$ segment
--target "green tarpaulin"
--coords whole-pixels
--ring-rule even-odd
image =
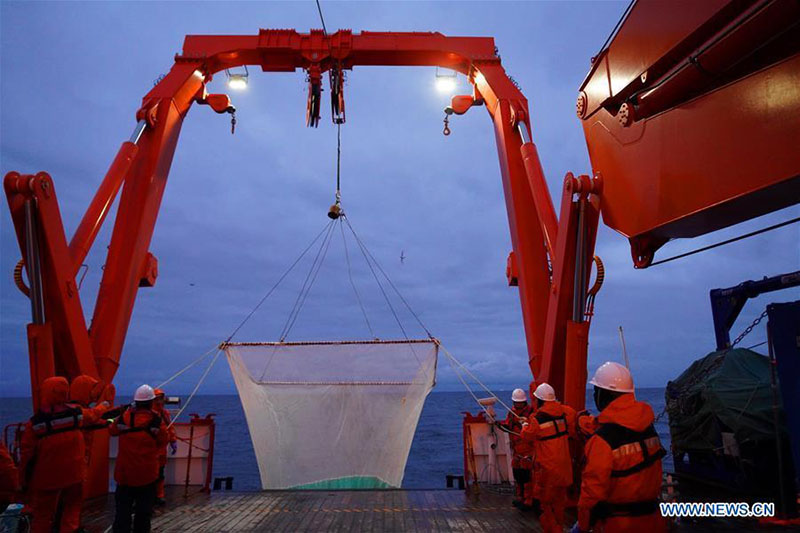
[[[667,383],[666,398],[673,449],[677,451],[717,451],[721,453],[724,444],[722,432],[734,434],[736,446],[749,445],[775,439],[775,428],[773,422],[773,397],[771,387],[770,362],[767,357],[746,349],[734,349],[729,351],[713,352],[696,361],[675,380]],[[783,425],[780,432],[785,433]]]

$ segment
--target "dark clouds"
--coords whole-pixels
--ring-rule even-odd
[[[230,136],[228,118],[194,107],[184,125],[151,248],[160,261],[157,287],[140,291],[117,380],[123,392],[144,381],[157,382],[227,336],[327,220],[325,213],[333,198],[335,139],[326,104],[320,129],[304,128],[305,87],[302,73],[264,75],[252,68],[250,89],[232,95],[239,111],[236,136]],[[510,242],[492,128],[482,108],[451,120],[452,136],[441,136],[444,98],[433,90],[433,68],[355,68],[346,86],[348,121],[343,130],[343,190],[345,207],[361,236],[432,332],[485,381],[506,388],[529,380],[517,292],[505,286],[504,269]],[[2,96],[0,154],[3,170],[48,171],[54,178],[67,231],[70,235],[116,151],[134,128],[134,113],[155,78],[167,71],[186,33],[256,33],[259,27],[297,27],[301,32],[319,25],[314,3],[2,3]],[[329,27],[495,36],[504,64],[530,98],[536,140],[551,190],[557,190],[566,171],[585,172],[589,167],[584,140],[573,110],[575,93],[595,52],[625,7],[619,3],[323,3]],[[644,272],[632,269],[627,241],[602,228],[597,250],[607,264],[607,283],[598,298],[590,349],[590,369],[606,358],[619,358],[617,325],[624,325],[637,381],[657,387],[714,346],[707,290],[799,268],[798,229],[794,227]],[[339,234],[290,338],[360,338],[368,335],[346,277]],[[0,272],[1,333],[0,384],[4,394],[27,394],[28,378],[24,325],[28,320],[28,303],[14,288],[9,274],[20,255],[7,212],[3,208]],[[295,272],[236,337],[241,340],[274,340],[280,331],[308,264]],[[378,334],[390,338],[400,333],[351,240],[350,247],[356,281]],[[90,318],[112,225],[107,223],[86,263],[91,266],[80,295]],[[795,215],[795,208],[708,237],[667,245],[663,257]],[[766,296],[748,305],[734,328],[735,335],[770,302],[798,298],[798,291]],[[207,391],[232,391],[232,381],[222,360],[209,378]],[[455,385],[444,359],[439,364],[441,385]],[[415,337],[423,333],[402,309],[403,322]],[[200,369],[175,388],[189,390]],[[753,345],[765,337],[762,329],[753,333]],[[210,90],[225,91],[220,78]]]

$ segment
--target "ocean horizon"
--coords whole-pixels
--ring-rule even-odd
[[[463,475],[462,434],[463,412],[479,413],[480,408],[468,392],[432,391],[424,405],[407,461],[402,487],[410,489],[444,488],[447,474]],[[204,416],[214,412],[217,425],[213,477],[234,477],[233,490],[261,490],[257,463],[242,407],[237,394],[205,394],[195,396],[181,417],[181,421],[188,420],[191,412]],[[30,398],[20,397],[0,399],[0,423],[4,428],[9,424],[25,421],[31,416]],[[664,408],[664,388],[642,388],[637,390],[637,398],[650,404],[657,416]],[[655,425],[664,446],[669,451],[670,440],[667,420],[665,416]],[[586,405],[591,412],[597,412],[593,405],[591,391],[587,391]],[[502,399],[510,397],[511,391],[497,390],[495,394]],[[665,470],[672,470],[671,455],[664,459]],[[498,417],[505,417],[505,410],[501,406],[497,409]],[[120,397],[118,403],[127,401],[127,397]]]

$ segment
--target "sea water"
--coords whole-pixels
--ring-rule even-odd
[[[462,412],[479,413],[480,408],[468,392],[432,392],[426,400],[408,458],[403,484],[403,488],[444,488],[447,474],[463,475]],[[213,475],[219,477],[233,476],[234,480],[233,490],[259,490],[261,486],[258,468],[241,403],[237,395],[207,395],[194,398],[180,420],[188,420],[190,412],[203,416],[214,412],[217,423]],[[26,420],[30,415],[30,398],[0,398],[0,422],[4,428],[8,424]],[[653,388],[637,390],[637,398],[651,404],[657,416],[664,408],[664,388]],[[665,415],[656,426],[664,447],[669,450],[669,433],[667,419]],[[511,391],[496,391],[497,395],[505,401],[511,397]],[[665,470],[672,470],[671,456],[664,459]],[[587,395],[586,406],[594,406],[590,391]],[[504,409],[498,408],[498,417],[505,417]]]

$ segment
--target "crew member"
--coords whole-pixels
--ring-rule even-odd
[[[561,406],[564,409],[569,431],[568,440],[572,461],[573,481],[568,490],[568,501],[576,501],[580,491],[580,482],[581,470],[583,462],[584,444],[593,432],[590,425],[593,421],[593,417],[589,416],[587,411],[578,412],[569,405],[562,403]],[[535,396],[535,392],[539,385],[535,380],[530,382],[529,389],[532,396]]]
[[[15,502],[19,488],[19,480],[17,468],[10,454],[5,441],[0,439],[0,514],[11,504]]]
[[[61,516],[56,530],[63,532],[73,532],[79,529],[82,498],[82,487],[85,476],[85,445],[81,430],[84,412],[78,405],[68,404],[69,384],[65,377],[49,377],[42,382],[39,411],[29,420],[22,434],[21,444],[20,479],[23,490],[28,490],[32,517],[32,533],[51,533],[57,506],[61,504]]]
[[[606,362],[598,368],[590,382],[594,387],[594,402],[600,412],[596,419],[598,427],[586,446],[586,463],[583,470],[581,492],[578,508],[578,522],[572,531],[619,532],[635,532],[660,533],[667,529],[659,511],[658,501],[662,480],[661,458],[666,455],[654,427],[654,415],[651,406],[635,399],[633,379],[627,368],[615,362]]]
[[[166,426],[160,416],[153,410],[154,390],[148,385],[142,385],[135,392],[133,408],[129,409],[113,422],[110,428],[111,435],[119,436],[118,452],[114,475],[117,485],[115,494],[116,512],[113,528],[114,533],[129,533],[131,529],[131,516],[134,509],[133,528],[134,533],[145,533],[149,531],[159,472],[158,455],[168,442]]]
[[[173,427],[171,425],[171,416],[165,406],[165,392],[161,389],[157,388],[153,390],[155,394],[154,407],[154,411],[159,414],[167,427],[168,437],[168,444],[170,452],[173,456],[177,450],[177,437]],[[156,488],[156,505],[165,505],[165,469],[167,462],[167,455],[166,446],[159,451],[159,476]]]
[[[575,425],[574,410],[567,410],[556,398],[554,389],[548,383],[541,383],[534,392],[537,405],[536,410],[523,425],[521,438],[533,444],[534,449],[533,486],[533,496],[540,501],[541,511],[540,522],[545,533],[557,532],[562,533],[564,521],[564,511],[567,501],[567,489],[573,482],[572,459],[570,453],[569,436],[575,436]]]
[[[577,425],[579,434],[588,440],[596,431],[599,425],[596,417],[590,414],[586,409],[577,414]]]
[[[513,406],[504,421],[496,423],[500,428],[508,433],[512,456],[512,470],[515,483],[515,498],[511,503],[516,507],[527,509],[531,508],[533,504],[533,494],[531,482],[531,470],[533,466],[532,454],[533,450],[531,443],[521,438],[522,423],[531,415],[532,409],[528,404],[525,392],[518,388],[513,391],[512,396]]]
[[[99,380],[87,375],[78,375],[70,385],[70,402],[83,408],[83,434],[85,445],[85,460],[88,467],[92,447],[94,430],[105,428],[109,425],[104,419],[103,415],[110,409],[114,398],[115,390],[113,385],[103,385]]]

